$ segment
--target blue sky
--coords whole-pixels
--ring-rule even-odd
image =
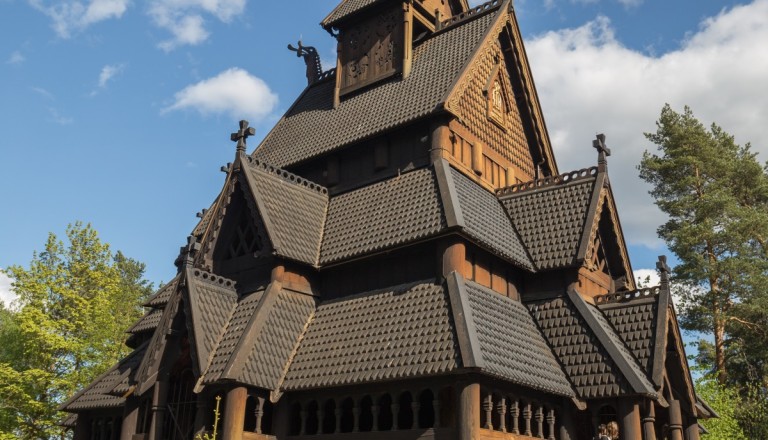
[[[67,224],[79,220],[92,223],[107,243],[146,264],[148,278],[157,283],[168,280],[175,274],[174,259],[196,222],[195,213],[211,203],[224,179],[218,167],[233,159],[234,145],[227,139],[241,118],[249,119],[257,131],[254,147],[305,86],[304,66],[285,46],[298,40],[316,46],[328,68],[335,55],[335,41],[316,24],[335,6],[337,0],[285,0],[274,2],[239,0],[84,0],[80,1],[0,0],[0,186],[3,208],[0,217],[0,268],[29,262],[34,251],[42,248],[48,231],[62,235]],[[613,152],[609,167],[635,269],[652,268],[657,254],[666,252],[654,233],[663,218],[651,203],[635,169],[643,150],[650,148],[641,134],[654,129],[654,122],[665,101],[679,109],[688,103],[703,121],[717,121],[741,142],[751,141],[764,161],[768,155],[765,122],[768,118],[768,58],[763,44],[768,40],[768,0],[744,1],[684,0],[516,0],[516,9],[561,171],[592,165],[597,160],[590,144],[596,132],[605,132]],[[0,298],[7,298],[7,279],[0,278]]]

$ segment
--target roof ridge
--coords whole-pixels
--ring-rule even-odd
[[[328,190],[323,186],[281,168],[269,164],[259,159],[257,159],[249,155],[245,155],[246,160],[252,168],[261,169],[264,173],[273,174],[287,182],[302,186],[323,195],[328,195]]]
[[[452,16],[445,20],[440,22],[439,27],[432,35],[434,35],[447,29],[469,20],[473,19],[499,8],[503,4],[505,0],[491,0],[486,2],[468,10]]]
[[[620,302],[627,302],[638,299],[643,299],[658,296],[661,291],[661,285],[657,286],[641,288],[629,291],[616,292],[595,296],[594,299],[596,306]]]
[[[495,191],[498,197],[512,196],[521,193],[557,185],[562,185],[571,183],[596,177],[598,173],[598,167],[594,166],[592,167],[584,168],[577,170],[568,172],[553,176],[549,176],[500,188]]]

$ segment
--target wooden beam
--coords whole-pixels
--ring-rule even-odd
[[[242,440],[245,414],[246,402],[248,397],[248,393],[245,387],[239,386],[228,391],[226,396],[224,420],[222,435],[222,440]]]

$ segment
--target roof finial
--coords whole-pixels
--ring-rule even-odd
[[[605,171],[607,167],[607,156],[611,156],[611,150],[606,146],[605,141],[606,137],[603,133],[597,135],[595,140],[593,140],[593,146],[598,152],[598,171]]]
[[[671,269],[667,264],[667,260],[665,255],[660,255],[656,264],[656,268],[659,270],[661,283],[663,287],[668,286],[669,282]]]
[[[196,237],[192,235],[189,235],[187,245],[180,248],[180,253],[175,262],[175,265],[180,269],[186,266],[192,266],[197,251],[201,248],[200,243],[198,243]]]
[[[246,120],[240,120],[239,125],[240,129],[236,132],[231,134],[231,140],[237,142],[237,152],[246,152],[246,141],[249,136],[255,135],[255,130],[253,127],[249,127],[249,122]]]
[[[319,55],[316,49],[310,46],[303,46],[302,41],[299,39],[297,48],[288,43],[288,49],[297,53],[297,57],[303,57],[306,67],[306,74],[308,85],[311,85],[320,79],[323,73]]]

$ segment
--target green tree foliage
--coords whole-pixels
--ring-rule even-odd
[[[79,223],[68,226],[66,245],[53,234],[49,235],[42,252],[34,254],[28,268],[13,266],[6,271],[14,279],[13,287],[18,299],[14,309],[2,311],[0,333],[0,420],[0,436],[28,439],[50,438],[61,432],[56,424],[63,415],[55,410],[64,400],[86,385],[126,354],[124,330],[142,314],[140,303],[151,293],[152,287],[143,277],[144,265],[119,253],[113,254],[106,243],[101,242],[93,227]]]
[[[678,285],[683,328],[713,335],[714,344],[709,356],[721,385],[726,383],[732,361],[752,357],[752,362],[757,362],[759,353],[748,353],[744,344],[739,345],[737,336],[754,338],[764,332],[766,294],[768,285],[768,177],[765,169],[757,160],[749,145],[740,146],[735,143],[733,137],[714,124],[708,129],[696,119],[688,106],[682,113],[675,112],[667,104],[662,110],[655,133],[646,133],[646,138],[658,146],[658,154],[645,153],[639,167],[641,177],[652,185],[651,193],[660,209],[668,215],[668,221],[658,229],[659,235],[682,262],[673,271]]]
[[[705,439],[709,440],[748,440],[738,421],[737,416],[741,402],[738,391],[734,388],[721,385],[713,376],[704,376],[697,380],[695,385],[697,395],[702,398],[717,412],[719,417],[705,420],[700,420],[700,422],[709,432]],[[762,437],[749,437],[752,438],[764,438]]]

